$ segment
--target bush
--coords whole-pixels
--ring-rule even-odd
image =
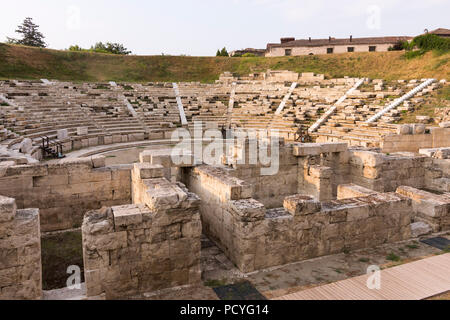
[[[414,38],[411,44],[412,44],[418,48],[426,51],[435,50],[447,52],[450,51],[450,39],[446,38],[440,37],[434,34],[424,34],[426,35],[421,35]]]
[[[102,42],[98,42],[93,47],[92,45],[90,49],[84,49],[78,45],[74,45],[70,46],[68,50],[71,51],[82,51],[86,52],[107,53],[112,54],[127,55],[131,53],[131,51],[128,51],[122,44],[118,43],[112,43],[108,42],[104,44]]]
[[[246,53],[241,56],[243,57],[256,57],[256,55],[252,53]]]
[[[450,51],[450,39],[437,36],[433,34],[426,34],[415,37],[410,43],[406,41],[402,43],[403,48],[408,51],[404,56],[408,59],[414,58],[420,56],[429,51],[434,51],[440,53],[445,53]],[[413,50],[417,48],[419,50]]]

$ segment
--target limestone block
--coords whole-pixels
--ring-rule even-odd
[[[321,147],[323,153],[334,152],[343,152],[347,150],[348,146],[348,144],[346,143],[323,143],[322,142]]]
[[[156,165],[161,165],[166,168],[171,167],[172,163],[171,156],[171,154],[152,154],[151,157],[150,163]]]
[[[17,208],[15,199],[11,198],[8,198],[0,195],[0,222],[10,221],[11,220],[15,217]]]
[[[88,127],[77,127],[77,134],[78,136],[87,135],[88,133]]]
[[[120,232],[116,232],[112,233],[104,234],[93,235],[87,238],[84,244],[88,250],[113,250],[127,247],[127,231],[122,231]]]
[[[265,214],[266,210],[263,204],[253,199],[244,199],[240,200],[232,200],[228,202],[229,208],[231,213],[238,217],[242,221],[255,221],[259,220],[264,219]]]
[[[446,121],[448,122],[443,122],[439,123],[439,126],[442,128],[450,128],[450,121]]]
[[[23,165],[11,166],[7,167],[6,177],[7,176],[21,176],[19,177],[31,176],[35,177],[44,176],[48,174],[48,169],[47,165],[41,164],[30,164],[28,165]]]
[[[98,168],[105,167],[105,156],[97,155],[93,155],[95,156],[91,156],[92,166],[94,168]]]
[[[145,179],[160,178],[164,176],[164,167],[161,165],[157,164],[153,164],[146,162],[142,163],[134,163],[133,174],[135,179]]]
[[[338,200],[351,198],[369,196],[367,195],[377,194],[377,192],[373,190],[351,183],[352,184],[344,184],[338,185],[337,192],[337,198]]]
[[[353,164],[361,165],[365,166],[374,167],[380,166],[384,161],[383,156],[382,154],[370,151],[352,151],[350,157],[350,162]]]
[[[447,197],[440,195],[433,194],[433,193],[407,186],[399,186],[396,191],[397,193],[412,199],[412,204],[414,212],[418,213],[425,216],[429,216],[434,218],[446,216],[450,211],[450,201]]]
[[[148,162],[149,164],[151,160],[152,150],[145,150],[139,154],[139,159],[141,163]]]
[[[90,137],[92,138],[88,138],[88,144],[91,148],[91,146],[95,146],[99,145],[99,137]]]
[[[421,221],[417,222],[415,222],[411,224],[411,237],[415,238],[420,236],[428,234],[432,232],[432,228],[426,223]]]
[[[8,167],[15,166],[16,163],[13,161],[3,161],[1,162],[0,163],[0,177],[4,177],[7,173]]]
[[[290,214],[294,216],[301,215],[306,215],[317,212],[321,211],[321,206],[320,202],[316,201],[312,196],[297,194],[298,195],[289,196],[284,199],[283,206]]]
[[[428,116],[416,116],[416,120],[420,123],[426,124],[430,122],[430,117]]]
[[[104,143],[105,145],[112,144],[113,142],[113,137],[111,136],[104,136]]]
[[[143,219],[142,214],[139,208],[135,205],[126,205],[122,206],[118,206],[112,207],[113,216],[114,218],[114,222],[115,226],[125,226],[137,224],[141,223]]]
[[[347,221],[349,222],[354,221],[367,219],[369,216],[369,207],[367,206],[359,206],[355,207],[351,207],[347,209]]]
[[[318,165],[313,165],[308,167],[308,174],[313,177],[321,179],[326,179],[330,178],[333,172],[331,168]]]
[[[303,156],[314,155],[318,155],[323,152],[322,151],[322,144],[316,143],[303,143],[305,144],[300,144],[294,145],[293,150],[294,157],[295,156]]]
[[[68,130],[66,129],[59,129],[61,130],[57,130],[57,139],[60,140],[64,140],[68,138]]]

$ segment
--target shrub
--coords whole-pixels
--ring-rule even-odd
[[[252,53],[246,53],[241,56],[243,57],[256,57],[256,55]]]
[[[440,37],[434,34],[424,34],[426,35],[421,35],[414,38],[412,42],[412,44],[420,49],[427,50],[425,51],[435,50],[447,52],[450,51],[450,39],[446,38]]]

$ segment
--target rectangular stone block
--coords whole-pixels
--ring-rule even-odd
[[[78,136],[87,135],[88,133],[88,127],[77,127],[77,134]]]
[[[134,163],[133,173],[134,175],[134,179],[145,179],[160,178],[164,176],[164,168],[162,165],[156,164],[157,165],[146,162],[142,162],[144,163]]]
[[[120,206],[112,207],[112,209],[114,220],[114,224],[117,226],[124,226],[133,225],[141,223],[143,218],[140,209],[135,205],[123,205],[125,206]]]
[[[6,197],[0,195],[0,223],[12,220],[15,217],[17,208],[15,199]]]
[[[283,206],[290,214],[294,216],[301,215],[306,215],[320,211],[321,207],[320,202],[316,201],[312,196],[297,194],[298,195],[289,196],[284,199]]]
[[[322,145],[319,143],[304,143],[306,144],[302,144],[294,145],[293,150],[294,157],[295,156],[303,156],[318,155],[323,152],[322,151]]]

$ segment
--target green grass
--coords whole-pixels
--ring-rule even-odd
[[[70,231],[42,238],[41,241],[42,263],[42,280],[43,289],[46,290],[61,288],[66,287],[67,278],[71,275],[67,273],[67,268],[72,265],[76,265],[80,267],[82,272],[81,276],[83,282],[83,268],[82,245],[82,240],[81,231]]]
[[[215,288],[213,287],[218,287],[227,285],[227,284],[226,280],[222,280],[212,279],[204,282],[204,284],[205,286]]]
[[[401,258],[397,255],[396,254],[391,252],[392,253],[389,253],[386,257],[387,260],[397,262],[401,260]]]
[[[264,57],[200,57],[178,56],[129,56],[84,52],[76,52],[34,48],[0,43],[0,79],[38,79],[43,78],[75,81],[101,81],[134,82],[163,81],[167,82],[176,81],[198,81],[206,83],[211,83],[218,79],[220,74],[225,71],[229,71],[239,75],[248,75],[249,73],[266,71],[267,69],[322,73],[328,78],[348,76],[357,77],[382,78],[386,80],[421,78],[429,77],[450,79],[449,65],[450,53],[439,55],[428,52],[413,59],[406,59],[401,51],[367,53],[345,53],[341,54],[268,58]]]
[[[361,258],[360,257],[359,261],[365,263],[369,262],[370,261],[369,258],[363,258],[365,257]]]

